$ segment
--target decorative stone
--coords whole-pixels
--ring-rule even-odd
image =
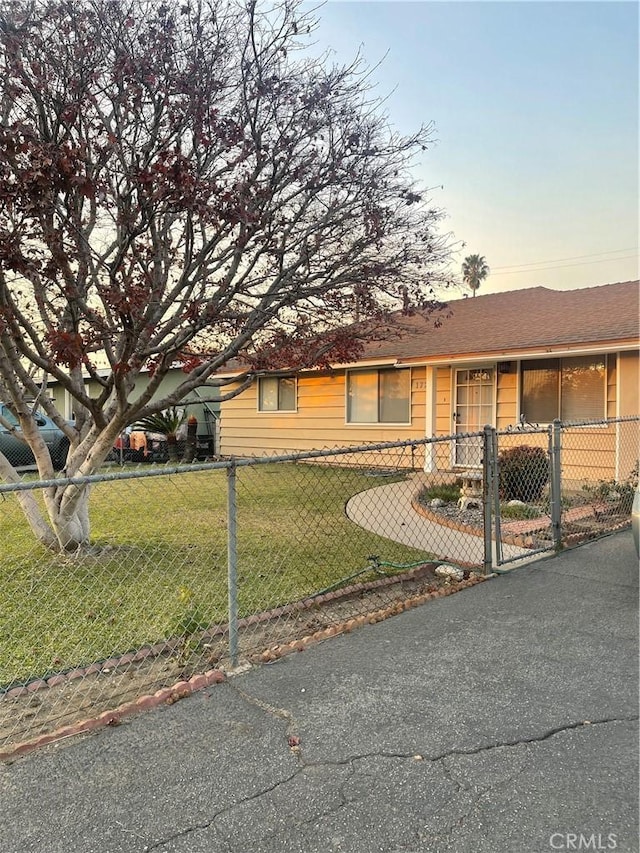
[[[443,499],[439,498],[433,498],[430,502],[430,506],[436,508],[445,506],[446,502]]]
[[[459,581],[464,579],[464,571],[453,566],[443,564],[436,567],[435,574],[441,577]]]

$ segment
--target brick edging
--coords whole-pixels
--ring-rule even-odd
[[[67,682],[79,679],[102,672],[107,672],[132,663],[140,663],[150,658],[154,659],[175,652],[183,640],[181,636],[143,647],[134,652],[127,653],[41,678],[36,678],[25,684],[15,686],[0,692],[0,700],[5,697],[9,699],[17,698]],[[432,561],[425,562],[405,572],[366,582],[353,584],[319,595],[312,596],[284,605],[239,619],[238,624],[239,629],[258,624],[262,624],[285,615],[308,610],[315,606],[331,602],[335,602],[354,594],[386,587],[394,584],[419,578],[439,563]],[[206,640],[229,634],[229,623],[219,623],[199,633],[199,640]]]
[[[377,623],[402,612],[423,604],[432,599],[447,596],[487,580],[487,577],[478,575],[418,594],[366,614],[351,618],[287,643],[273,646],[253,656],[251,660],[257,662],[268,663],[294,652],[302,651],[310,645],[341,634],[348,633],[355,629],[364,625]]]
[[[16,745],[8,750],[0,751],[0,761],[9,761],[66,738],[110,726],[117,726],[127,717],[162,704],[170,705],[207,687],[224,682],[228,676],[224,671],[214,669],[177,682],[173,685],[122,704],[112,710],[103,711],[98,715],[60,728]],[[254,663],[269,663],[293,652],[302,651],[311,645],[341,634],[346,634],[364,625],[376,623],[437,598],[447,596],[487,580],[485,577],[477,575],[427,592],[418,594],[367,614],[348,619],[288,643],[274,646],[249,658]],[[388,578],[380,580],[395,580],[398,578]]]
[[[419,502],[416,496],[411,503],[412,509],[428,520],[447,528],[452,529],[481,538],[484,534],[482,528],[473,527],[445,516],[432,512]],[[544,525],[541,524],[539,528],[534,528],[524,533],[513,534],[501,532],[501,542],[525,549],[529,548],[523,541],[527,535],[531,536],[538,532],[548,528],[548,524],[546,520]],[[495,540],[495,533],[492,529],[492,540]]]
[[[473,527],[445,516],[434,513],[427,509],[424,505],[420,503],[417,497],[414,497],[411,502],[412,509],[428,520],[445,527],[479,537],[483,537],[483,532],[481,528]]]
[[[204,673],[192,676],[188,681],[179,681],[170,687],[162,688],[152,694],[142,696],[118,706],[114,709],[101,712],[97,716],[73,723],[23,742],[7,750],[0,751],[0,761],[7,761],[29,753],[39,748],[72,736],[90,732],[109,725],[114,726],[119,725],[123,719],[143,710],[165,704],[169,705],[198,691],[215,684],[223,682],[226,678],[225,673],[220,670],[210,670]]]

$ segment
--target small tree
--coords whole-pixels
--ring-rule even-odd
[[[248,386],[256,369],[277,365],[278,358],[294,368],[352,359],[395,307],[429,306],[449,252],[435,228],[440,217],[411,177],[412,163],[430,142],[430,127],[404,137],[389,127],[360,61],[341,68],[311,56],[306,40],[315,23],[295,0],[273,6],[212,0],[82,0],[0,0],[0,395],[15,414],[43,478],[55,475],[29,401],[38,400],[71,442],[64,475],[88,475],[97,471],[122,429],[180,403],[194,388],[211,384],[222,400]],[[51,548],[75,549],[89,543],[88,488],[62,483],[45,491],[46,517],[26,491],[17,494],[37,538]],[[42,390],[53,380],[73,400],[75,420],[70,424]],[[244,364],[234,387],[217,373],[234,358]],[[170,393],[161,392],[164,377],[179,364],[184,378]],[[15,480],[18,475],[0,454],[0,476]],[[343,329],[357,309],[361,333]]]
[[[462,265],[463,282],[472,290],[472,294],[474,298],[480,285],[489,274],[490,269],[484,257],[477,254],[472,254],[465,258]]]
[[[135,428],[151,432],[157,433],[165,437],[167,441],[167,450],[169,461],[177,464],[179,455],[178,451],[177,436],[178,431],[186,418],[186,412],[180,410],[175,406],[165,411],[150,415],[138,421],[134,426]]]

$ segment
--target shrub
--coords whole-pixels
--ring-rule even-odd
[[[609,503],[610,509],[623,515],[630,515],[635,493],[638,486],[638,465],[637,463],[630,473],[626,480],[618,482],[614,479],[607,481],[602,480],[595,484],[584,484],[581,489],[586,493],[588,499],[597,504]],[[602,507],[598,506],[598,510]]]
[[[549,480],[549,461],[544,448],[520,445],[501,452],[498,459],[500,496],[502,500],[520,500],[526,502],[532,502],[540,500],[545,486]]]

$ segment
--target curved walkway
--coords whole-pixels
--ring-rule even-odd
[[[425,475],[415,475],[402,482],[396,482],[378,486],[355,495],[347,502],[346,513],[348,518],[363,528],[394,541],[455,562],[483,566],[484,546],[483,538],[433,522],[420,514],[412,507],[412,500],[425,481]],[[508,559],[531,558],[531,550],[503,543],[503,558]],[[494,541],[493,546],[493,564],[497,566]]]

